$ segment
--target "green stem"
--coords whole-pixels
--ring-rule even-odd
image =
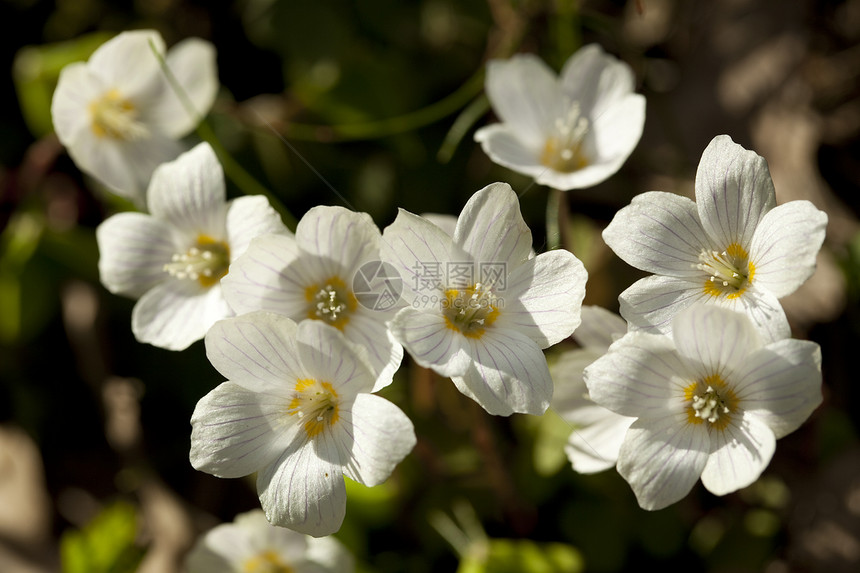
[[[556,249],[561,245],[561,236],[559,222],[560,217],[561,205],[564,200],[564,192],[554,188],[549,190],[546,212],[546,242],[548,251]]]
[[[241,166],[226,150],[218,139],[214,131],[195,108],[187,94],[167,65],[163,56],[150,40],[151,50],[155,55],[168,82],[188,114],[197,119],[197,134],[212,147],[219,159],[225,174],[240,190],[244,195],[262,195],[266,197],[272,206],[280,215],[283,221],[291,230],[295,230],[297,223],[296,219],[280,200]]]

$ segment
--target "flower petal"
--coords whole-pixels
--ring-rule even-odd
[[[507,288],[496,293],[504,307],[500,312],[495,324],[500,328],[516,329],[537,343],[540,348],[547,348],[568,337],[580,325],[580,311],[585,292],[587,273],[581,261],[568,251],[561,249],[541,254],[508,272]]]
[[[617,339],[626,333],[628,328],[627,322],[618,315],[602,307],[594,305],[584,305],[581,309],[581,323],[572,336],[582,346],[589,349],[604,351]]]
[[[290,234],[279,215],[272,207],[267,198],[260,196],[247,196],[234,199],[229,204],[227,212],[226,224],[231,260],[235,260],[246,251],[252,239],[258,236],[273,233]]]
[[[744,363],[735,381],[734,390],[745,411],[754,414],[766,424],[777,438],[785,436],[799,427],[822,401],[821,384],[821,354],[819,346],[813,342],[788,339],[771,344],[749,356]]]
[[[590,474],[600,472],[610,468],[615,465],[628,428],[634,422],[635,418],[621,416],[595,404],[587,408],[582,409],[576,413],[582,416],[582,422],[577,416],[568,420],[574,427],[565,446],[565,452],[575,471],[582,474]],[[588,424],[583,420],[592,419]]]
[[[99,77],[105,85],[118,89],[124,97],[133,98],[149,90],[160,74],[160,65],[153,50],[164,55],[165,47],[162,37],[154,30],[135,30],[123,32],[106,42],[93,53],[88,62],[91,72]]]
[[[99,80],[91,74],[86,64],[81,62],[66,65],[61,71],[52,97],[51,112],[54,129],[61,143],[68,147],[83,133],[88,132],[92,133],[92,118],[88,108],[92,102],[101,96],[104,89],[100,84]]]
[[[746,249],[751,242],[757,226],[766,213],[775,206],[775,191],[766,161],[754,152],[747,150],[735,143],[725,134],[714,138],[703,152],[697,171],[695,184],[697,205],[702,224],[709,237],[715,242],[720,251],[735,243]]]
[[[347,285],[351,285],[354,273],[363,263],[379,259],[380,232],[368,214],[354,212],[342,207],[318,206],[309,210],[299,222],[296,231],[296,240],[302,250],[312,255],[304,262],[309,270],[320,282],[338,275]]]
[[[582,109],[594,117],[599,117],[609,107],[632,92],[634,88],[634,78],[632,70],[628,64],[603,51],[602,47],[597,44],[589,44],[579,49],[567,60],[560,74],[560,81],[563,92],[573,101],[579,102]]]
[[[721,431],[712,431],[710,435],[712,451],[701,475],[703,485],[714,495],[725,495],[752,484],[759,477],[770,461],[775,450],[776,440],[772,431],[755,415],[745,411],[739,422],[734,420]]]
[[[371,392],[376,392],[392,382],[394,374],[400,366],[403,356],[403,347],[394,339],[385,323],[361,312],[355,312],[345,326],[343,332],[347,339],[355,344],[361,349],[366,350],[367,358],[377,377]]]
[[[232,314],[230,309],[222,297],[220,286],[216,285],[208,288],[202,287],[198,282],[189,280],[183,281],[174,279],[158,284],[139,299],[132,312],[132,330],[137,340],[146,343],[169,350],[183,350],[196,341],[202,339],[208,330],[215,322]]]
[[[222,478],[235,478],[249,475],[267,466],[289,449],[298,435],[298,425],[284,425],[285,411],[289,401],[283,396],[248,390],[232,382],[224,382],[211,391],[198,402],[191,419],[192,426],[190,460],[194,468]]]
[[[438,304],[446,285],[446,264],[453,248],[452,238],[441,229],[423,218],[401,209],[394,222],[383,231],[380,251],[382,260],[396,267],[403,281],[403,296],[408,304],[418,304],[425,298],[429,304],[431,297],[435,297],[434,304]]]
[[[332,384],[341,400],[349,400],[359,392],[369,392],[373,386],[376,377],[367,361],[360,358],[353,347],[337,328],[316,320],[307,320],[299,323],[296,335],[300,359],[304,370],[312,378],[326,381]]]
[[[441,375],[447,377],[461,375],[466,372],[472,360],[466,343],[463,337],[449,328],[444,317],[440,313],[422,312],[411,307],[400,310],[389,325],[392,336],[398,341],[418,364],[426,368],[431,368]]]
[[[309,273],[302,261],[302,252],[293,236],[284,234],[268,234],[254,238],[245,251],[232,262],[228,273],[221,282],[225,298],[232,308],[239,314],[260,310],[267,310],[285,315],[297,321],[307,318],[310,305],[304,290],[318,280]]]
[[[596,156],[592,161],[598,165],[604,165],[609,173],[606,177],[616,172],[632,153],[641,138],[645,120],[646,101],[643,95],[637,94],[630,94],[611,105],[606,105],[599,115],[594,116],[592,128],[594,136],[594,149]]]
[[[773,293],[778,299],[792,293],[811,276],[815,269],[817,255],[824,240],[828,216],[808,201],[792,201],[772,209],[761,219],[750,246],[750,260],[755,266],[754,280],[756,285]]]
[[[454,243],[470,256],[475,263],[506,264],[508,273],[528,258],[532,244],[532,235],[520,212],[517,195],[507,183],[493,183],[473,194],[464,207],[458,219],[453,238]],[[480,268],[475,270],[476,281],[485,282]]]
[[[550,169],[540,163],[540,155],[543,145],[543,141],[529,145],[521,139],[511,126],[504,124],[494,124],[480,128],[476,132],[474,138],[476,142],[480,143],[483,150],[493,162],[525,175],[536,177]]]
[[[202,118],[206,116],[213,104],[219,88],[215,48],[211,43],[197,38],[187,38],[174,46],[167,52],[166,63],[196,113],[191,115],[183,104],[179,96],[163,74],[159,75],[161,86],[156,99],[147,106],[147,121],[159,131],[174,139],[183,137],[193,130]]]
[[[670,337],[640,332],[630,332],[612,345],[607,353],[585,369],[584,376],[590,398],[598,404],[622,415],[638,417],[643,416],[657,417],[671,414],[683,409],[683,402],[680,398],[691,374],[686,364],[680,360]]]
[[[700,252],[709,247],[694,202],[687,198],[669,193],[653,191],[636,196],[629,205],[619,210],[602,235],[605,242],[619,257],[632,266],[648,272],[682,278],[700,277],[703,273],[697,268]]]
[[[553,386],[545,358],[539,347],[524,335],[517,331],[489,328],[478,338],[465,338],[472,360],[464,374],[451,377],[460,392],[476,401],[490,414],[506,416],[515,413],[542,415],[549,406],[553,391]]]
[[[650,332],[671,333],[672,319],[681,311],[694,303],[707,301],[713,297],[705,293],[701,284],[678,278],[655,275],[638,280],[619,295],[620,315],[629,322],[630,328],[640,329]]]
[[[641,507],[648,510],[661,509],[682,499],[691,489],[698,479],[707,462],[710,449],[707,430],[702,425],[688,424],[686,411],[671,415],[640,419],[633,423],[628,430],[616,464],[618,471],[631,486]]]
[[[342,459],[346,460],[343,470],[347,477],[368,486],[375,486],[387,480],[397,464],[405,458],[417,443],[412,423],[400,409],[388,400],[372,394],[358,394],[353,403],[340,409],[343,431],[334,433],[340,444]]]
[[[672,334],[678,353],[687,363],[699,379],[718,373],[725,377],[730,377],[738,367],[744,364],[749,354],[761,347],[762,343],[753,325],[745,314],[711,305],[699,305],[689,307],[677,315],[672,324]]]
[[[170,278],[163,268],[177,250],[173,237],[173,230],[170,225],[146,214],[128,212],[114,215],[105,220],[96,230],[96,234],[99,252],[99,271],[102,284],[112,293],[138,298],[157,284]]]
[[[224,376],[235,383],[253,391],[276,393],[289,397],[297,380],[309,376],[302,365],[296,340],[297,324],[288,318],[271,313],[260,311],[222,320],[214,324],[206,334],[205,341],[207,357],[214,367]]]
[[[226,238],[226,193],[223,170],[210,144],[203,142],[174,160],[159,167],[153,174],[147,197],[150,212],[155,216],[169,221],[178,229],[188,230],[189,235],[195,238],[200,234],[205,234],[215,239],[222,240]]]
[[[527,146],[538,148],[543,145],[547,134],[553,129],[556,118],[562,117],[564,111],[558,80],[554,72],[539,58],[532,54],[518,54],[507,60],[491,60],[487,65],[487,72],[485,84],[486,93],[496,114],[517,133]]]
[[[309,440],[295,451],[287,451],[277,460],[258,474],[257,488],[261,503],[269,522],[317,537],[335,533],[342,524],[346,509],[346,492],[337,445],[329,432],[323,432],[314,440]]]

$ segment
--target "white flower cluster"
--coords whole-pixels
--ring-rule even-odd
[[[617,465],[645,508],[660,508],[684,496],[698,478],[715,494],[730,492],[754,481],[772,457],[775,439],[798,428],[820,401],[820,356],[815,344],[793,340],[778,299],[793,291],[811,274],[827,218],[806,201],[778,207],[764,160],[721,135],[705,151],[696,181],[697,202],[666,193],[645,193],[621,210],[603,234],[607,244],[626,262],[657,275],[640,281],[621,294],[621,318],[583,304],[587,274],[582,262],[564,248],[536,255],[514,191],[505,183],[493,183],[471,196],[453,227],[404,211],[382,232],[367,214],[321,205],[308,211],[291,234],[263,196],[226,200],[224,175],[214,151],[205,142],[180,155],[177,140],[200,119],[183,108],[154,56],[165,49],[157,33],[123,33],[100,48],[87,63],[70,66],[63,73],[52,104],[56,131],[81,169],[149,209],[110,216],[98,229],[101,281],[112,292],[136,298],[131,327],[138,340],[177,351],[204,337],[209,362],[227,379],[199,401],[193,415],[190,460],[197,469],[228,479],[255,474],[258,494],[268,522],[319,538],[339,530],[347,508],[344,476],[370,487],[386,480],[417,443],[413,425],[398,407],[375,393],[391,384],[406,349],[414,362],[452,380],[459,390],[494,415],[543,414],[552,403],[577,429],[566,449],[575,468],[586,473]],[[634,93],[631,68],[591,44],[573,56],[558,79],[534,56],[490,63],[486,90],[503,124],[482,128],[475,136],[492,159],[560,190],[596,185],[616,172],[638,143],[644,120],[644,97]],[[249,562],[292,571],[324,570],[300,560],[314,546],[302,537],[271,531],[257,513],[215,529],[194,555],[192,570],[217,570],[216,561],[254,571]],[[175,47],[163,61],[200,114],[209,109],[217,89],[212,47],[196,40]],[[549,369],[543,351],[575,332],[582,349]],[[233,528],[247,529],[246,540],[219,543]],[[280,554],[279,546],[302,549]]]

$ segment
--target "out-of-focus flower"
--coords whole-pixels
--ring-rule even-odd
[[[186,573],[351,573],[354,569],[354,559],[347,549],[334,537],[315,538],[284,528],[271,525],[261,510],[253,510],[236,516],[234,522],[216,526],[199,539],[186,558]]]
[[[774,187],[764,158],[734,143],[729,136],[723,135],[713,139],[703,153],[696,176],[696,201],[670,193],[653,191],[637,196],[630,205],[620,210],[603,233],[603,238],[616,254],[632,266],[656,274],[638,281],[620,295],[620,313],[633,327],[661,332],[667,331],[675,314],[696,302],[710,303],[747,313],[770,341],[790,336],[790,328],[778,299],[792,293],[814,272],[816,256],[824,240],[827,216],[808,201],[793,201],[777,207]]]
[[[260,311],[219,321],[209,330],[205,339],[208,358],[219,372],[228,379],[199,401],[193,415],[190,460],[194,468],[220,477],[235,478],[256,473],[258,495],[269,522],[315,536],[329,535],[340,529],[346,510],[345,476],[369,487],[383,483],[416,443],[413,425],[403,412],[392,403],[371,393],[376,377],[362,353],[335,328],[321,321],[305,320],[298,324],[282,315]]]
[[[202,337],[213,323],[232,314],[221,292],[220,280],[228,271],[230,263],[246,249],[252,238],[264,233],[288,233],[279,216],[263,196],[243,197],[227,202],[222,168],[209,144],[203,143],[160,167],[153,174],[147,197],[150,214],[126,212],[111,216],[99,226],[96,233],[100,254],[99,267],[101,282],[110,292],[139,299],[132,312],[132,329],[137,340],[172,350],[181,350]]]
[[[585,474],[596,473],[614,466],[625,434],[634,419],[617,414],[597,404],[590,399],[583,377],[584,369],[605,353],[614,340],[622,336],[627,330],[627,323],[614,313],[597,306],[582,306],[582,323],[572,335],[582,348],[564,352],[549,368],[554,382],[553,409],[573,427],[565,451],[575,471]]]
[[[671,336],[632,331],[613,344],[606,354],[584,370],[589,396],[599,404],[622,415],[637,418],[626,433],[616,466],[620,474],[629,482],[641,507],[651,510],[661,509],[683,498],[700,477],[706,489],[719,496],[750,485],[761,475],[775,451],[775,441],[798,428],[821,402],[821,379],[820,348],[813,342],[790,339],[764,344],[747,315],[712,305],[697,304],[684,310],[673,320]]]
[[[617,171],[632,152],[641,137],[645,116],[645,97],[635,93],[633,72],[627,64],[605,53],[599,45],[591,44],[580,49],[567,61],[559,77],[539,58],[530,54],[519,54],[508,60],[493,60],[488,65],[485,90],[495,112],[502,122],[479,129],[474,136],[485,152],[494,162],[531,177],[539,183],[561,190],[591,187],[605,180]]]
[[[366,350],[370,362],[381,380],[390,380],[402,361],[403,349],[390,335],[386,323],[402,305],[398,305],[399,292],[392,292],[390,298],[372,305],[362,304],[353,289],[357,273],[379,265],[381,233],[367,213],[357,213],[341,207],[318,206],[309,210],[298,223],[295,235],[276,235],[260,237],[252,242],[246,253],[238,259],[223,282],[224,296],[237,315],[263,309],[285,315],[298,322],[307,319],[318,320],[338,328],[348,339]]]
[[[198,38],[187,39],[173,47],[165,56],[166,63],[199,116],[189,113],[168,81],[153,50],[165,54],[164,41],[156,31],[141,30],[121,33],[98,48],[88,61],[70,64],[62,70],[52,101],[52,116],[56,134],[80,169],[97,179],[113,191],[142,205],[146,187],[153,172],[159,164],[173,159],[183,150],[177,140],[191,132],[213,104],[218,88],[215,50],[211,44]]]
[[[530,258],[532,236],[520,213],[517,197],[509,185],[497,182],[475,193],[459,216],[453,236],[417,215],[401,210],[395,222],[383,231],[382,259],[396,267],[403,279],[408,306],[399,311],[390,325],[393,336],[408,350],[417,363],[452,379],[459,390],[493,414],[506,416],[514,412],[541,414],[548,408],[553,388],[543,350],[570,335],[579,324],[587,274],[581,262],[570,251],[556,250]]]

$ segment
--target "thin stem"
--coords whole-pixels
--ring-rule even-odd
[[[561,205],[564,200],[564,192],[554,188],[549,190],[546,212],[546,243],[548,251],[556,249],[561,245],[561,236],[559,224]]]
[[[212,147],[218,157],[226,176],[246,195],[264,195],[273,207],[281,216],[283,221],[291,230],[295,230],[297,223],[296,219],[276,196],[260,183],[237,162],[226,150],[218,139],[214,131],[195,108],[189,97],[168,66],[163,56],[155,47],[150,39],[150,48],[155,55],[168,82],[188,114],[197,119],[197,134]]]

